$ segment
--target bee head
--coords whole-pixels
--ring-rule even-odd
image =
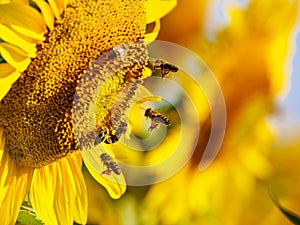
[[[101,161],[102,160],[106,160],[104,159],[108,156],[107,155],[106,153],[102,153],[100,156]]]
[[[151,113],[151,108],[147,108],[145,111],[144,115],[145,117],[149,117]]]
[[[172,72],[176,72],[174,73],[178,72],[179,69],[177,69],[179,68],[173,65],[172,66]]]

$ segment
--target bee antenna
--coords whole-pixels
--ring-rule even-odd
[[[142,107],[138,107],[144,110],[146,110],[146,109]]]

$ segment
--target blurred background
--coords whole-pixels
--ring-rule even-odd
[[[199,120],[201,128],[197,147],[192,157],[180,171],[167,180],[153,185],[136,187],[128,186],[127,192],[118,200],[111,199],[104,188],[91,178],[88,172],[84,170],[89,198],[89,224],[99,224],[178,225],[201,224],[210,225],[291,224],[276,207],[269,196],[270,190],[277,196],[282,205],[300,214],[300,181],[298,165],[300,165],[300,88],[300,45],[299,0],[250,0],[246,1],[222,0],[178,0],[178,6],[161,20],[161,29],[157,39],[176,43],[193,51],[206,63],[220,84],[226,102],[227,122],[225,137],[219,153],[209,168],[204,171],[199,171],[199,164],[211,130],[210,113],[204,95],[198,89],[191,87],[192,98],[201,113]],[[152,163],[160,156],[172,151],[172,143],[178,140],[178,123],[171,128],[166,137],[167,142],[163,144],[153,153],[144,153],[140,155],[129,153],[117,145],[113,146],[116,155],[129,160],[133,158],[136,163],[142,159]],[[169,115],[171,119],[177,116],[176,110],[162,108],[164,113]],[[182,86],[189,86],[186,81],[180,80]]]

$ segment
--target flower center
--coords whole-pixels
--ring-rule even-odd
[[[72,105],[77,84],[91,63],[104,53],[117,45],[141,40],[145,31],[146,22],[144,8],[144,0],[118,0],[114,1],[106,0],[74,0],[65,10],[60,21],[55,24],[55,28],[47,34],[46,40],[38,46],[37,57],[33,60],[26,70],[14,84],[9,92],[0,103],[0,125],[4,126],[6,135],[7,145],[10,154],[18,164],[33,167],[41,167],[59,159],[69,153],[78,150],[78,144],[75,139],[72,124]],[[101,105],[97,107],[97,125],[102,126],[109,117],[112,104],[110,99],[116,97],[118,92],[130,82],[141,77],[141,71],[144,67],[144,63],[139,63],[134,66],[126,68],[123,72],[115,73],[109,80],[110,88],[102,88],[99,96],[104,96],[107,105]],[[147,60],[144,50],[140,51],[136,50],[133,57]]]

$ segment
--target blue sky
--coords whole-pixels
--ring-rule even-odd
[[[300,38],[299,29],[298,31],[296,49],[295,56],[294,54],[292,68],[291,86],[290,90],[287,96],[280,105],[284,106],[287,110],[287,112],[291,117],[295,118],[300,119]]]
[[[291,53],[293,55],[287,60],[293,60],[286,63],[292,68],[286,71],[290,71],[289,77],[290,81],[290,86],[287,95],[282,99],[278,103],[280,109],[283,113],[283,115],[279,115],[277,119],[280,124],[284,121],[298,120],[298,127],[300,123],[300,26],[300,22],[298,22],[298,30],[295,31],[294,36],[297,34],[297,38],[296,45]],[[206,16],[208,21],[206,29],[206,33],[207,37],[213,39],[216,31],[229,23],[229,18],[226,9],[229,6],[233,4],[243,8],[247,7],[248,0],[211,0],[208,12]]]
[[[271,115],[267,118],[272,125],[276,134],[276,140],[275,145],[290,145],[297,142],[299,140],[300,128],[300,15],[298,15],[298,22],[293,33],[291,35],[291,47],[290,56],[287,57],[286,62],[287,67],[283,69],[287,72],[288,79],[287,77],[288,89],[282,95],[278,96],[278,101],[276,102],[278,111]],[[225,26],[230,22],[226,9],[233,4],[241,8],[247,8],[247,3],[251,0],[211,0],[206,16],[207,21],[205,29],[207,38],[214,39],[214,34],[221,28]]]

